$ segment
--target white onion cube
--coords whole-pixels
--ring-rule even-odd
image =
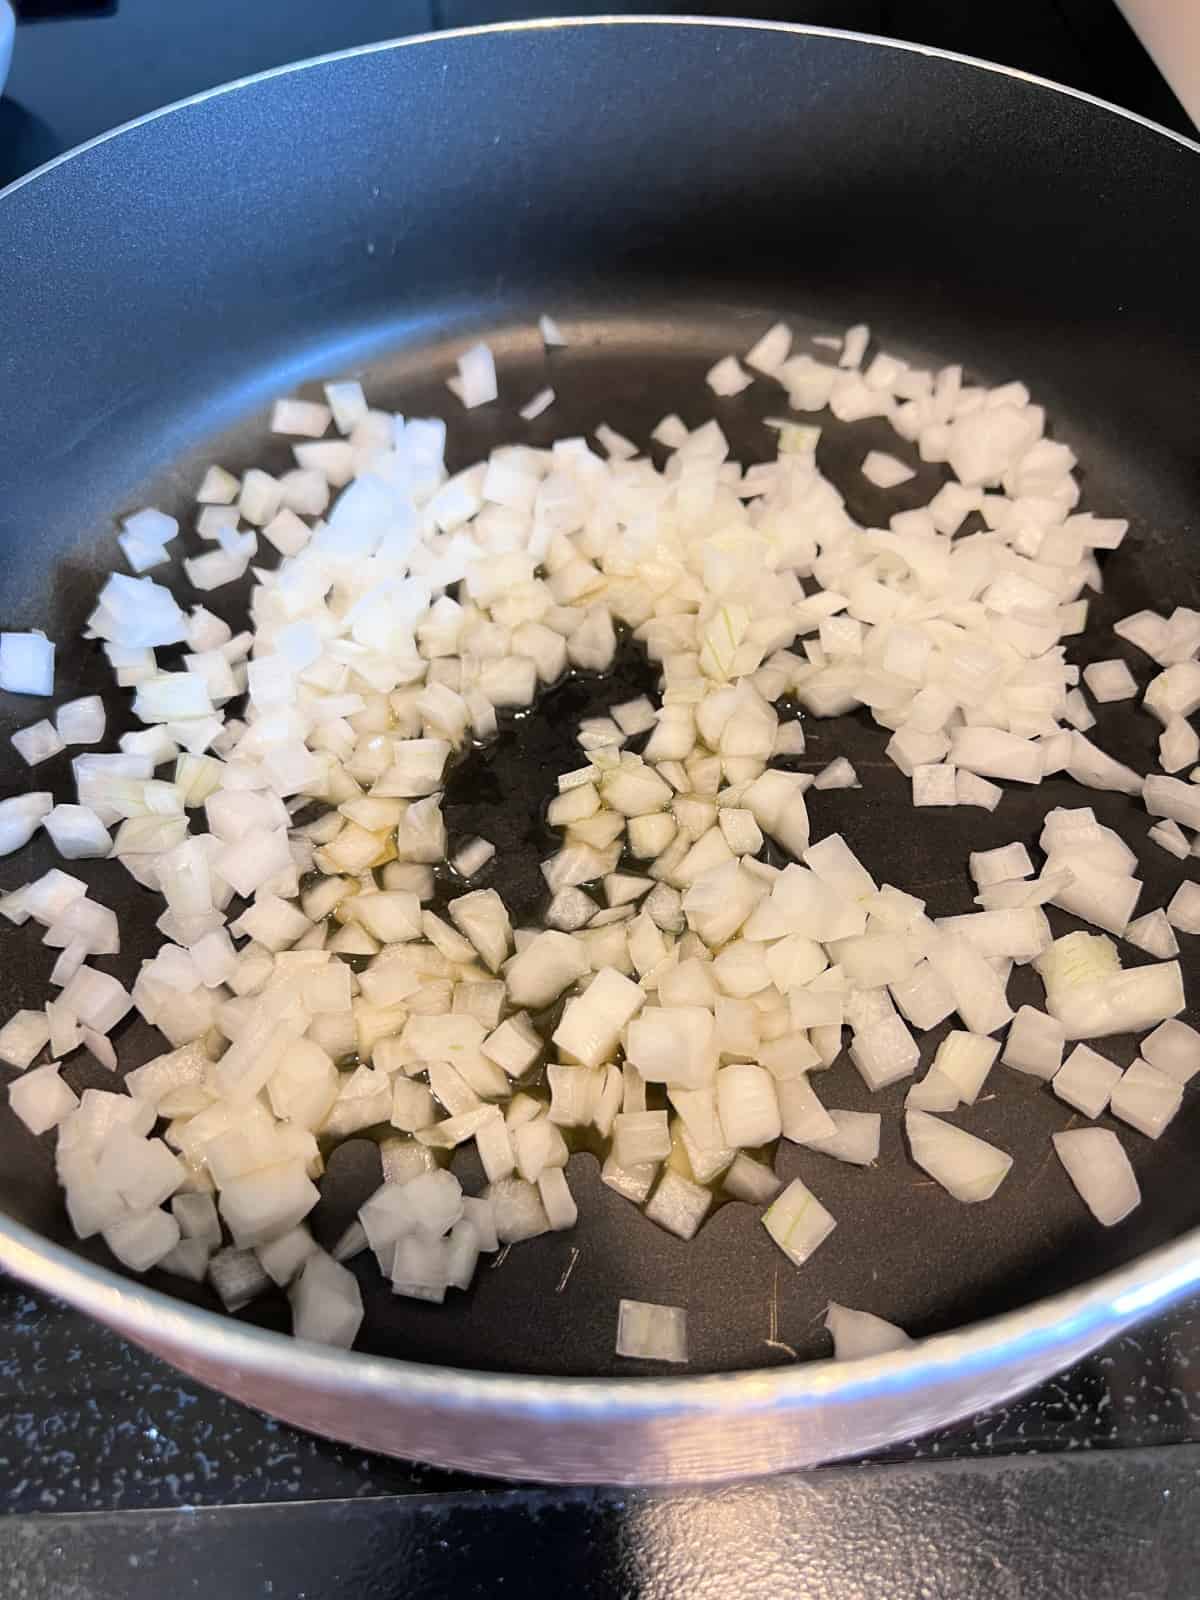
[[[1174,1017],[1162,1023],[1141,1041],[1141,1055],[1149,1064],[1181,1084],[1187,1084],[1200,1068],[1200,1033]]]
[[[681,1239],[692,1239],[712,1204],[712,1192],[689,1181],[669,1168],[663,1175],[645,1208],[645,1216]]]
[[[46,696],[53,693],[55,644],[39,632],[27,633],[0,633],[0,688],[12,693]]]
[[[836,1225],[835,1219],[799,1179],[794,1179],[774,1200],[762,1217],[763,1224],[774,1241],[796,1266],[803,1265],[833,1230]]]
[[[1157,1138],[1177,1112],[1182,1100],[1183,1087],[1176,1080],[1139,1058],[1126,1070],[1112,1090],[1110,1102],[1112,1113],[1148,1137]]]
[[[682,1308],[622,1299],[619,1303],[616,1354],[629,1358],[684,1363],[688,1360],[687,1345],[687,1312]]]
[[[1051,1081],[1055,1094],[1090,1118],[1098,1117],[1108,1105],[1113,1090],[1122,1077],[1122,1070],[1086,1045],[1080,1043],[1072,1052]]]
[[[964,1130],[920,1110],[908,1110],[905,1119],[911,1152],[916,1163],[961,1202],[976,1203],[990,1198],[1011,1169],[1012,1157]]]
[[[60,1079],[58,1063],[52,1063],[29,1071],[9,1085],[9,1102],[14,1112],[34,1135],[39,1135],[58,1125],[77,1108],[80,1102],[71,1089]]]
[[[1113,1226],[1131,1213],[1141,1201],[1140,1190],[1131,1165],[1116,1135],[1107,1129],[1090,1128],[1053,1134],[1054,1147],[1073,1184],[1097,1220],[1105,1226]]]
[[[120,1262],[134,1272],[144,1272],[160,1262],[180,1243],[180,1230],[174,1218],[163,1211],[155,1209],[134,1215],[105,1229],[103,1235],[106,1244]]]
[[[363,1317],[361,1292],[353,1273],[330,1257],[319,1251],[309,1256],[289,1293],[292,1311],[294,1337],[346,1349],[352,1346]]]

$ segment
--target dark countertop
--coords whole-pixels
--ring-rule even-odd
[[[379,1457],[304,1435],[203,1389],[79,1315],[8,1280],[0,1280],[0,1541],[0,1600],[193,1594],[305,1596],[494,1595],[529,1587],[529,1576],[570,1564],[579,1600],[603,1597],[862,1597],[1162,1597],[1193,1593],[1200,1541],[1200,1306],[1187,1307],[1123,1337],[1028,1397],[867,1462],[718,1491],[667,1494],[515,1488]],[[141,111],[230,78],[311,54],[421,30],[537,13],[521,0],[340,0],[336,7],[300,6],[293,0],[121,0],[117,6],[76,4],[74,13],[21,28],[7,97],[0,105],[0,182]],[[1107,0],[1020,0],[982,4],[828,0],[791,5],[768,3],[755,13],[910,38],[1010,63],[1118,101],[1186,133],[1195,129]],[[69,0],[37,0],[38,11],[70,11]],[[564,11],[634,10],[634,6],[583,4]]]

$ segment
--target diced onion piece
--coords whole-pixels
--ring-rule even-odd
[[[451,863],[458,874],[467,881],[476,876],[495,854],[495,846],[482,838],[474,838],[467,841],[454,856]]]
[[[1129,942],[1161,960],[1168,959],[1178,954],[1179,946],[1174,931],[1163,909],[1159,908],[1132,921],[1127,925],[1123,937]]]
[[[1191,846],[1182,829],[1172,820],[1168,819],[1152,826],[1147,837],[1177,859],[1187,859],[1191,852]]]
[[[319,439],[328,429],[332,415],[330,407],[319,403],[294,399],[279,399],[273,406],[270,425],[272,432]]]
[[[955,1083],[935,1068],[931,1068],[920,1081],[911,1086],[905,1098],[906,1109],[919,1110],[935,1113],[943,1113],[955,1110],[960,1103],[960,1095]]]
[[[641,1010],[645,997],[644,992],[615,969],[607,966],[596,974],[585,994],[569,1001],[553,1037],[554,1043],[584,1065],[595,1066],[611,1058],[623,1028]]]
[[[467,410],[496,400],[498,391],[494,359],[490,347],[480,342],[464,352],[458,359],[459,397]]]
[[[13,693],[46,696],[53,693],[55,644],[38,631],[26,633],[0,633],[0,689]]]
[[[735,356],[728,355],[716,363],[706,375],[706,381],[710,389],[719,397],[729,397],[742,393],[753,381],[752,376],[744,371]]]
[[[1139,1057],[1124,1073],[1112,1088],[1110,1099],[1112,1113],[1148,1137],[1157,1139],[1178,1110],[1182,1100],[1182,1084]]]
[[[862,1113],[835,1109],[828,1112],[836,1130],[831,1137],[804,1140],[806,1144],[822,1153],[852,1165],[866,1166],[874,1164],[878,1158],[880,1145],[881,1119],[879,1113]]]
[[[794,1179],[775,1199],[762,1216],[763,1224],[774,1241],[788,1258],[797,1266],[803,1265],[836,1227],[836,1221],[810,1190],[798,1179]]]
[[[988,851],[971,853],[969,857],[969,868],[971,876],[979,887],[984,888],[999,882],[1033,877],[1035,869],[1024,844],[1015,843]]]
[[[236,477],[218,465],[212,464],[207,469],[195,496],[198,503],[205,504],[230,505],[237,497],[240,485]]]
[[[958,803],[955,766],[943,764],[921,764],[914,767],[912,773],[912,803],[915,807],[952,806]]]
[[[623,1299],[619,1301],[616,1354],[629,1358],[682,1363],[687,1363],[687,1312],[683,1308]]]
[[[838,365],[844,368],[856,368],[860,367],[870,340],[870,330],[866,324],[855,324],[847,330],[843,338]]]
[[[0,802],[0,855],[9,854],[27,844],[53,806],[53,798],[50,792],[38,792],[16,796]]]
[[[55,721],[59,737],[66,745],[89,745],[99,743],[103,737],[106,725],[106,714],[103,702],[98,694],[79,698],[65,703],[58,708]]]
[[[974,1105],[1000,1048],[999,1041],[983,1035],[953,1029],[939,1045],[932,1068],[953,1084],[961,1102]]]
[[[717,1110],[725,1140],[729,1145],[740,1148],[757,1148],[779,1137],[782,1128],[779,1103],[774,1080],[761,1066],[745,1063],[735,1063],[721,1069],[716,1075]]]
[[[11,737],[13,745],[27,765],[34,766],[61,752],[65,746],[53,724],[46,719],[18,730]]]
[[[9,1102],[14,1112],[33,1134],[39,1135],[58,1125],[78,1107],[79,1101],[75,1094],[59,1077],[59,1063],[54,1062],[28,1071],[9,1085]]]
[[[780,322],[771,326],[756,342],[746,354],[744,358],[746,365],[768,376],[775,376],[786,360],[790,351],[792,340],[792,333],[786,324]]]
[[[1008,1066],[1037,1077],[1049,1080],[1060,1070],[1065,1038],[1064,1031],[1056,1019],[1027,1005],[1017,1011],[1004,1044],[1001,1059]]]
[[[1121,1069],[1085,1045],[1078,1045],[1053,1077],[1052,1086],[1057,1095],[1085,1115],[1094,1118],[1107,1107],[1113,1090],[1122,1075]]]
[[[646,1217],[666,1230],[685,1240],[693,1238],[712,1204],[712,1195],[710,1191],[684,1178],[678,1173],[668,1169],[663,1174],[645,1208]]]
[[[1200,884],[1192,882],[1183,882],[1178,888],[1166,908],[1166,916],[1169,923],[1179,931],[1190,934],[1200,933]]]
[[[1130,1214],[1140,1204],[1140,1190],[1132,1167],[1115,1133],[1105,1129],[1089,1128],[1053,1134],[1054,1147],[1075,1188],[1099,1222],[1105,1226],[1113,1226]]]
[[[1169,1019],[1161,1024],[1141,1041],[1141,1055],[1148,1063],[1180,1084],[1187,1084],[1200,1068],[1200,1033],[1188,1025],[1176,1019]]]
[[[770,1167],[739,1150],[721,1178],[721,1187],[732,1197],[754,1204],[765,1204],[771,1201],[779,1191],[781,1183]]]
[[[570,1192],[563,1167],[555,1166],[543,1170],[538,1179],[538,1190],[551,1230],[560,1231],[574,1227],[578,1214],[576,1204]]]
[[[956,777],[956,796],[957,804],[965,806],[973,806],[992,811],[996,809],[1003,795],[1002,789],[974,773],[959,768]]]
[[[106,1244],[118,1260],[132,1271],[140,1273],[147,1271],[168,1256],[180,1242],[179,1228],[173,1217],[157,1209],[150,1209],[130,1216],[105,1229],[103,1235]]]
[[[846,1361],[880,1355],[912,1346],[913,1340],[899,1327],[875,1315],[830,1302],[825,1317],[825,1326],[833,1338],[835,1361]]]
[[[94,811],[87,807],[63,804],[55,807],[44,820],[44,826],[60,855],[67,859],[107,857],[112,849],[112,839]]]
[[[962,1129],[920,1110],[908,1110],[904,1121],[911,1152],[916,1163],[958,1200],[967,1203],[976,1203],[991,1198],[1012,1167],[1011,1156]]]
[[[307,1257],[302,1270],[289,1291],[293,1336],[312,1342],[348,1349],[352,1347],[364,1315],[360,1288],[354,1275],[331,1256],[316,1250]]]
[[[850,1050],[851,1058],[869,1088],[876,1091],[914,1072],[919,1060],[919,1049],[902,1019],[897,1016],[891,1016],[855,1031]]]
[[[1126,663],[1118,658],[1105,661],[1092,663],[1083,668],[1083,677],[1096,702],[1107,703],[1133,698],[1137,693],[1137,684]]]
[[[819,790],[861,787],[856,771],[849,761],[839,756],[814,777],[813,788]]]
[[[863,460],[861,469],[864,477],[875,486],[885,489],[893,488],[910,481],[915,477],[915,472],[895,457],[882,452],[870,451]]]
[[[534,394],[526,404],[519,408],[519,414],[524,421],[532,421],[541,415],[554,404],[556,397],[555,390],[551,387],[545,387]]]

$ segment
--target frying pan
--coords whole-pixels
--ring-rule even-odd
[[[802,340],[865,319],[888,349],[925,366],[963,357],[978,381],[1026,380],[1082,463],[1086,505],[1132,521],[1076,660],[1127,652],[1105,629],[1121,613],[1197,602],[1195,399],[1200,390],[1198,147],[1116,108],[1016,73],[908,45],[794,27],[652,19],[526,24],[371,47],[262,75],[144,119],[47,167],[0,196],[0,616],[5,627],[44,626],[59,643],[58,693],[104,692],[114,734],[130,723],[97,650],[78,639],[99,581],[118,561],[113,518],[147,502],[185,516],[203,462],[286,464],[265,423],[268,400],[329,376],[360,373],[376,404],[450,418],[454,467],[513,437],[540,443],[608,421],[641,441],[672,408],[694,425],[715,412],[743,462],[766,453],[766,386],[717,402],[702,384],[708,365],[784,316]],[[1044,1086],[997,1067],[993,1095],[960,1120],[1014,1154],[1013,1173],[989,1205],[960,1206],[913,1167],[898,1132],[904,1084],[870,1097],[844,1057],[821,1082],[826,1103],[885,1112],[881,1163],[866,1172],[784,1145],[777,1170],[805,1178],[839,1221],[835,1235],[802,1272],[782,1260],[748,1205],[724,1205],[690,1245],[660,1232],[600,1183],[594,1155],[572,1157],[579,1229],[518,1247],[445,1308],[398,1299],[360,1262],[368,1318],[353,1354],[290,1343],[282,1299],[224,1318],[209,1295],[163,1275],[123,1276],[100,1245],[73,1241],[53,1178],[52,1147],[0,1112],[0,1262],[224,1391],[303,1426],[375,1449],[496,1474],[623,1482],[726,1478],[861,1452],[1010,1396],[1200,1280],[1195,1096],[1155,1145],[1122,1128],[1145,1197],[1117,1229],[1094,1225],[1050,1152],[1049,1136],[1071,1118]],[[1121,796],[1083,794],[1067,781],[1007,793],[998,811],[916,815],[872,724],[810,722],[810,767],[844,752],[866,778],[862,790],[813,796],[815,831],[841,830],[879,876],[925,897],[935,915],[970,909],[966,851],[1034,837],[1051,805],[1089,803],[1140,852],[1147,908],[1165,902],[1180,868],[1145,842],[1147,818]],[[536,913],[543,802],[572,755],[574,719],[649,682],[631,653],[613,685],[572,679],[451,779],[446,808],[452,836],[478,830],[500,846],[492,880],[521,916]],[[881,423],[826,429],[818,458],[864,523],[928,498],[940,468],[885,496],[857,472],[867,447],[903,448]],[[687,1306],[692,1357],[688,1375],[668,1378],[612,1353],[619,1296]],[[820,1317],[830,1298],[895,1319],[922,1340],[911,1352],[833,1365]],[[113,863],[86,864],[94,893],[120,911],[125,947],[111,968],[128,980],[153,945],[153,902]],[[376,1147],[356,1139],[332,1158],[317,1227],[327,1243],[379,1179]],[[482,333],[497,351],[502,401],[464,415],[443,386],[458,351]],[[2,934],[7,1007],[43,1002],[49,953],[17,930]],[[1154,725],[1131,706],[1106,710],[1100,742],[1144,771],[1154,764]],[[136,1021],[117,1037],[123,1071],[160,1047]],[[38,843],[0,868],[9,887],[54,864]],[[515,408],[549,380],[560,400],[538,423],[520,424]],[[547,356],[534,330],[541,310],[565,324],[570,347]],[[7,697],[1,735],[41,714],[30,702]],[[73,1086],[105,1082],[101,1068],[70,1062]],[[65,757],[38,770],[67,798]],[[235,620],[245,596],[221,590],[213,607]],[[28,786],[28,775],[5,763],[5,794]]]

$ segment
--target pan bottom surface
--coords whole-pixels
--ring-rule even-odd
[[[906,1081],[872,1096],[845,1055],[815,1083],[826,1106],[884,1114],[879,1165],[859,1170],[785,1142],[775,1160],[781,1178],[802,1177],[837,1219],[836,1232],[802,1271],[782,1258],[748,1204],[723,1204],[690,1243],[663,1233],[602,1183],[593,1154],[574,1154],[567,1173],[581,1213],[577,1229],[517,1246],[482,1267],[471,1290],[440,1307],[393,1297],[368,1256],[355,1262],[367,1305],[360,1350],[476,1370],[607,1376],[640,1370],[613,1355],[618,1301],[623,1296],[687,1307],[691,1373],[750,1369],[830,1354],[822,1319],[830,1299],[877,1313],[921,1337],[1013,1309],[1127,1262],[1200,1221],[1192,1155],[1198,1116],[1191,1100],[1156,1144],[1113,1121],[1142,1183],[1143,1203],[1123,1225],[1104,1231],[1090,1218],[1052,1152],[1050,1134],[1083,1123],[1042,1084],[997,1064],[979,1103],[953,1120],[1013,1154],[1013,1172],[989,1204],[961,1206],[911,1163],[900,1131]],[[107,682],[99,651],[76,640],[102,572],[117,565],[111,518],[148,502],[186,520],[204,462],[285,469],[289,448],[266,430],[266,402],[326,377],[360,375],[375,406],[448,419],[452,471],[502,442],[546,443],[608,423],[643,446],[663,413],[676,410],[691,427],[716,415],[743,464],[771,456],[776,436],[762,419],[786,410],[781,390],[762,379],[737,399],[715,400],[703,376],[719,356],[744,350],[779,315],[804,339],[843,328],[838,309],[700,301],[655,312],[573,308],[568,349],[544,353],[533,323],[540,306],[506,318],[479,309],[416,329],[353,331],[270,368],[232,374],[226,394],[202,396],[165,422],[154,471],[132,477],[125,502],[98,507],[96,526],[57,573],[50,630],[59,638],[60,693],[95,691]],[[809,750],[793,766],[815,772],[836,755],[851,759],[863,787],[809,794],[814,836],[841,831],[877,879],[924,898],[931,916],[973,910],[966,853],[1018,840],[1032,846],[1051,807],[1089,805],[1138,852],[1145,884],[1139,911],[1166,903],[1180,876],[1179,864],[1146,841],[1147,817],[1131,800],[1052,779],[1033,791],[1010,785],[997,811],[913,812],[908,782],[883,754],[887,735],[862,715],[804,722]],[[452,840],[478,831],[499,847],[478,885],[497,888],[519,918],[539,911],[538,863],[554,846],[542,814],[558,773],[579,763],[572,735],[577,719],[652,686],[652,674],[634,647],[625,647],[615,680],[570,679],[453,773],[445,809]],[[1056,410],[1048,396],[1052,431],[1080,455],[1085,509],[1132,519],[1128,544],[1111,559],[1087,636],[1069,643],[1072,661],[1126,657],[1144,688],[1151,663],[1108,633],[1114,619],[1146,605],[1194,604],[1196,586],[1172,529],[1188,492],[1125,449],[1116,419]],[[843,425],[822,414],[818,462],[864,524],[925,502],[943,479],[879,419]],[[0,1201],[10,1213],[61,1243],[72,1244],[46,1140],[33,1141],[5,1107],[0,1114]],[[153,947],[157,902],[133,886],[116,863],[84,863],[83,875],[122,918],[126,950],[107,967],[129,980]],[[376,1147],[358,1138],[334,1153],[313,1228],[329,1245],[380,1179]],[[443,385],[467,336],[487,335],[497,355],[502,401],[465,414]],[[1108,752],[1145,771],[1155,762],[1157,726],[1130,703],[1105,708],[1097,734]],[[13,932],[12,1006],[41,1003],[51,954]],[[921,348],[898,307],[877,333],[884,348],[923,365],[967,358],[968,348]],[[877,447],[919,467],[913,482],[884,493],[861,478],[862,456]],[[123,1068],[135,1066],[162,1047],[136,1019],[116,1037]],[[55,861],[41,845],[10,862],[4,883],[25,881]],[[991,383],[1022,377],[1040,400],[1036,371],[992,362],[967,377]],[[288,1311],[282,1295],[253,1305],[243,1317],[284,1330]],[[245,592],[224,589],[202,599],[231,623],[244,616]],[[548,382],[557,392],[556,404],[532,425],[515,410]],[[1041,985],[1019,968],[1008,991],[1012,1004],[1041,1002]],[[213,1305],[206,1293],[157,1272],[146,1281],[181,1298]],[[100,1069],[69,1063],[63,1076],[76,1087],[106,1082]],[[109,694],[110,738],[132,724],[120,695]],[[1132,1038],[1101,1046],[1121,1066],[1137,1054]],[[455,1164],[470,1190],[482,1182],[473,1154]],[[922,1038],[922,1062],[930,1060],[945,1027]],[[1061,912],[1050,913],[1056,934],[1082,925]],[[111,1266],[104,1248],[89,1242],[79,1252]],[[61,757],[43,769],[56,785],[67,766]],[[114,421],[112,451],[126,448]],[[1126,965],[1145,959],[1123,945]]]

